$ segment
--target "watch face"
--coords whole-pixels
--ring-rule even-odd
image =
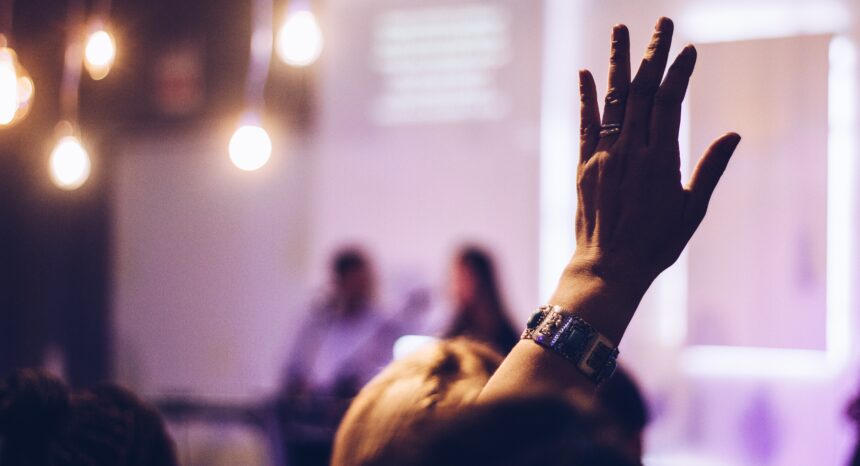
[[[556,352],[571,362],[585,375],[597,384],[612,375],[617,364],[616,358],[619,352],[609,342],[586,322],[577,316],[565,315],[553,308],[546,312],[536,311],[528,321],[527,328],[523,334],[523,338],[530,338],[536,343]]]
[[[607,363],[599,375],[599,381],[605,380],[609,378],[613,375],[617,368],[617,361],[615,358],[611,358]]]
[[[613,349],[598,341],[588,358],[586,364],[595,371],[599,370],[605,366],[613,354]]]
[[[587,345],[591,338],[591,332],[589,332],[587,328],[581,327],[575,327],[565,340],[564,349],[567,353],[574,355],[579,354],[585,350]]]

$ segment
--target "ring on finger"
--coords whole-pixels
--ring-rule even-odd
[[[621,123],[610,123],[601,125],[601,129],[599,133],[600,138],[611,136],[620,133],[621,129]]]

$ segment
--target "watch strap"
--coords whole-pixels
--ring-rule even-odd
[[[576,366],[583,375],[598,384],[610,377],[614,372],[617,365],[618,349],[608,338],[601,334],[583,319],[570,311],[566,311],[559,306],[546,305],[539,308],[531,315],[521,339],[528,339],[559,354]]]

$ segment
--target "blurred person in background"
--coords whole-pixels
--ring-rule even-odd
[[[519,340],[519,334],[510,323],[505,305],[502,298],[494,263],[489,253],[477,246],[466,246],[456,256],[452,269],[451,292],[454,304],[454,315],[443,335],[447,338],[460,336],[467,337],[491,346],[502,354],[507,354]]]
[[[860,394],[858,394],[850,403],[847,409],[847,414],[849,418],[854,424],[856,431],[856,438],[854,450],[848,464],[851,466],[860,466]]]
[[[340,250],[332,258],[330,270],[330,289],[311,308],[305,322],[299,329],[287,367],[278,403],[284,432],[287,459],[291,465],[328,465],[335,430],[349,403],[363,385],[391,360],[393,343],[399,335],[398,329],[381,311],[375,300],[375,279],[371,264],[364,251],[356,247],[348,247]]]
[[[178,466],[174,445],[159,414],[130,391],[115,385],[106,384],[88,390],[73,392],[58,378],[42,370],[27,369],[16,371],[0,383],[0,466]]]
[[[618,366],[612,377],[607,380],[596,389],[596,400],[602,410],[618,430],[619,437],[628,455],[633,458],[641,458],[644,451],[644,434],[649,421],[649,413],[645,398],[630,372],[622,366]]]

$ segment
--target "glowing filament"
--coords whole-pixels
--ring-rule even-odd
[[[307,10],[299,10],[290,14],[278,32],[276,40],[276,51],[281,60],[290,65],[301,67],[310,65],[318,59],[323,49],[323,35],[313,13]]]

